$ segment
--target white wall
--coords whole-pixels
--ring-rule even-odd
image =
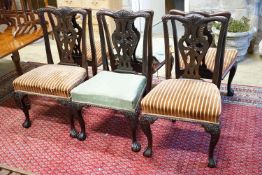
[[[133,11],[144,10],[152,10],[154,11],[153,26],[157,24],[160,22],[162,17],[165,13],[165,5],[164,0],[131,0],[132,8]],[[162,32],[162,28],[163,27],[159,28],[158,25],[155,27],[153,27],[153,33],[160,33]],[[135,24],[141,32],[141,27],[139,26],[143,26],[143,22],[141,19],[140,21],[135,23]]]
[[[132,9],[133,11],[142,10],[154,10],[155,14],[154,15],[153,25],[159,22],[164,14],[165,14],[165,5],[164,0],[132,0]]]

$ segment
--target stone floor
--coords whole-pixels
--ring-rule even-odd
[[[254,86],[262,86],[262,57],[257,53],[253,54],[251,54],[247,55],[245,60],[239,63],[235,77],[233,81],[233,84],[251,85]],[[44,44],[43,40],[42,40],[30,45],[25,48],[20,50],[20,54],[21,60],[25,62],[29,61],[34,62],[39,62],[46,63],[46,56]],[[5,57],[7,58],[0,59],[0,76],[7,73],[11,70],[14,69],[10,56]],[[51,40],[52,50],[54,54],[53,55],[55,62],[58,62],[58,56],[55,43],[54,40]],[[163,68],[158,71],[157,75],[160,76],[164,76],[164,68]]]

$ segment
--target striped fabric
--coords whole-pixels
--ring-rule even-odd
[[[144,114],[160,116],[164,116],[172,118],[177,118],[182,120],[191,121],[201,121],[213,123],[218,123],[221,112],[221,98],[219,90],[215,84],[207,82],[201,80],[185,79],[170,79],[162,82],[158,85],[145,96],[141,102],[141,107],[143,115]]]
[[[16,91],[20,91],[37,94],[56,96],[69,98],[71,89],[72,89],[83,81],[86,77],[86,69],[85,69],[81,67],[62,65],[52,65],[48,64],[50,65],[45,65],[34,69],[24,74],[17,78],[13,81],[14,90]]]
[[[235,49],[225,49],[224,62],[223,70],[222,75],[223,75],[227,72],[230,65],[235,61],[237,54],[237,50]],[[215,63],[216,51],[218,49],[214,48],[209,48],[209,49],[206,56],[206,62],[207,68],[213,72],[214,70]],[[185,68],[184,63],[181,57],[180,58],[180,66],[183,70]]]
[[[96,40],[95,43],[96,52],[97,60],[97,66],[100,66],[102,63],[102,56],[101,45],[100,40]],[[92,61],[92,54],[90,44],[87,48],[87,60]]]

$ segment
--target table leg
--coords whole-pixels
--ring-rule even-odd
[[[11,56],[16,68],[16,71],[18,75],[22,75],[23,73],[20,63],[20,56],[18,51],[16,51],[12,53],[12,56]]]

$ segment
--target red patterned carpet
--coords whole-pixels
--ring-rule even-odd
[[[0,163],[9,166],[17,168],[38,174],[153,174],[241,174],[245,175],[258,174],[262,174],[262,107],[261,88],[242,86],[235,86],[236,92],[236,96],[232,98],[224,98],[223,114],[221,118],[222,130],[221,136],[215,154],[217,158],[218,168],[212,169],[207,168],[207,153],[209,141],[209,135],[205,133],[202,127],[193,124],[178,122],[175,124],[169,121],[161,120],[156,121],[152,127],[154,136],[154,154],[152,158],[144,158],[141,151],[137,153],[132,152],[130,148],[131,139],[129,129],[128,121],[119,113],[109,110],[104,110],[96,108],[86,108],[84,111],[87,128],[88,138],[83,142],[78,141],[69,137],[69,131],[68,110],[57,102],[46,98],[36,97],[31,97],[32,107],[31,112],[32,126],[28,129],[24,129],[21,125],[24,118],[22,113],[16,106],[13,99],[9,98],[0,103]],[[139,131],[138,138],[144,150],[146,143],[146,139],[140,129]]]

